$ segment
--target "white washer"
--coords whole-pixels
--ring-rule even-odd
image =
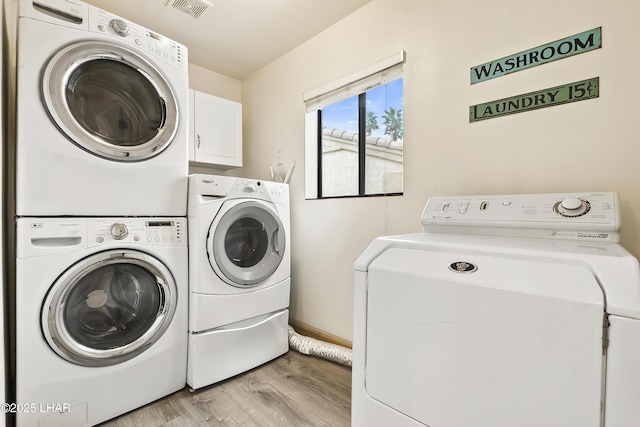
[[[637,424],[640,415],[640,272],[637,260],[618,244],[619,206],[615,193],[565,194],[452,197],[430,198],[422,214],[424,233],[385,237],[374,240],[355,263],[355,295],[352,426],[525,427],[623,427]]]
[[[18,218],[17,224],[16,299],[16,380],[17,426],[75,427],[94,425],[146,404],[184,387],[186,375],[188,308],[188,255],[186,218]]]
[[[212,384],[260,365],[288,351],[288,311],[290,291],[290,246],[289,193],[287,184],[223,176],[201,175],[189,176],[189,284],[190,290],[189,313],[189,350],[187,374],[187,383],[194,389]]]
[[[16,190],[17,216],[186,216],[188,152],[187,148],[188,66],[186,47],[142,27],[77,0],[20,0],[18,24]]]

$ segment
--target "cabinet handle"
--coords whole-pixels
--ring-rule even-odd
[[[198,133],[197,138],[197,147],[199,150],[200,146],[200,136]]]

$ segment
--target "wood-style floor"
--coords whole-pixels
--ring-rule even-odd
[[[351,368],[332,362],[292,351],[262,366],[223,382],[191,392],[186,388],[162,399],[100,425],[100,427],[138,427],[161,426],[189,427],[195,426],[274,427],[318,427],[323,426],[338,427],[350,425]]]

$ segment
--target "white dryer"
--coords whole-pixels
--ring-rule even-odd
[[[614,193],[582,193],[574,194],[517,195],[430,198],[422,214],[423,233],[385,237],[374,240],[355,263],[355,296],[352,422],[354,427],[394,426],[481,427],[513,426],[524,427],[626,427],[637,424],[640,419],[640,274],[637,260],[618,244],[619,204]]]
[[[290,291],[290,246],[289,193],[287,184],[231,177],[195,174],[189,176],[189,205],[188,212],[189,234],[189,350],[187,374],[187,383],[194,389],[212,384],[260,365],[288,351],[288,311]]]
[[[133,23],[77,0],[19,0],[17,84],[16,209],[18,216],[186,216],[188,152],[187,148],[188,112],[188,64],[186,47]]]
[[[188,308],[188,256],[186,218],[18,218],[17,223],[16,298],[16,426],[78,427],[92,426],[153,401],[184,387],[186,375]]]

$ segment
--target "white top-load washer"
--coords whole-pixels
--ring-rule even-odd
[[[618,244],[620,207],[615,193],[558,194],[455,197],[431,197],[422,213],[423,233],[384,237],[374,240],[355,263],[355,296],[352,422],[354,426],[435,427],[628,427],[640,421],[640,272],[637,260]]]
[[[161,35],[112,14],[76,0],[19,0],[17,71],[16,212],[18,216],[186,216],[188,152],[188,60],[186,47]]]
[[[188,256],[186,218],[159,217],[155,218],[18,218],[17,225],[15,360],[16,405],[13,409],[17,426],[66,427],[81,427],[94,425],[144,405],[183,388],[186,379],[188,308]]]
[[[289,192],[287,184],[225,176],[195,174],[189,176],[188,221],[189,227],[189,350],[187,374],[187,383],[195,389],[217,382],[260,365],[288,351],[288,311],[290,296],[290,231]]]

